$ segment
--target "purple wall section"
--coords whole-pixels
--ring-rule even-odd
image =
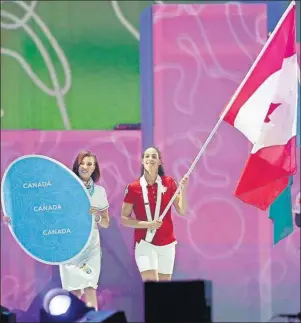
[[[140,90],[141,112],[142,144],[143,149],[153,144],[154,116],[154,96],[153,89],[154,91],[153,68],[153,39],[152,16],[152,6],[145,8],[140,17],[140,41],[139,45],[140,59]]]

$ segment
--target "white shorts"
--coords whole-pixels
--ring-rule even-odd
[[[176,242],[163,246],[157,246],[147,242],[144,240],[142,240],[138,243],[136,243],[135,250],[135,258],[139,271],[141,272],[149,270],[157,270],[161,274],[172,274],[174,265],[175,255],[175,248]]]

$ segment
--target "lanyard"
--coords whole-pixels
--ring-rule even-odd
[[[147,219],[149,222],[153,221],[150,208],[148,194],[147,185],[148,185],[144,175],[140,178],[140,185],[142,189],[144,203]],[[167,189],[163,187],[161,178],[158,174],[156,181],[154,182],[157,183],[157,196],[155,212],[154,216],[154,220],[158,220],[160,212],[162,195],[166,190]],[[156,232],[156,230],[152,230],[148,229],[146,235],[145,239],[147,242],[151,242]]]
[[[94,183],[91,177],[87,183],[84,183],[84,184],[90,195],[91,196],[93,196],[94,192]]]

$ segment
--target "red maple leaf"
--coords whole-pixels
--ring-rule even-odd
[[[271,114],[275,111],[278,106],[282,104],[280,103],[271,103],[271,104],[268,111],[264,121],[266,123],[270,122],[270,118],[269,118]]]

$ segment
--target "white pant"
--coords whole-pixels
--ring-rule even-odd
[[[172,274],[174,265],[175,255],[175,246],[176,242],[163,246],[157,246],[147,242],[144,240],[142,240],[138,243],[136,243],[135,250],[135,258],[139,271],[141,272],[149,270],[157,270],[161,274]]]

